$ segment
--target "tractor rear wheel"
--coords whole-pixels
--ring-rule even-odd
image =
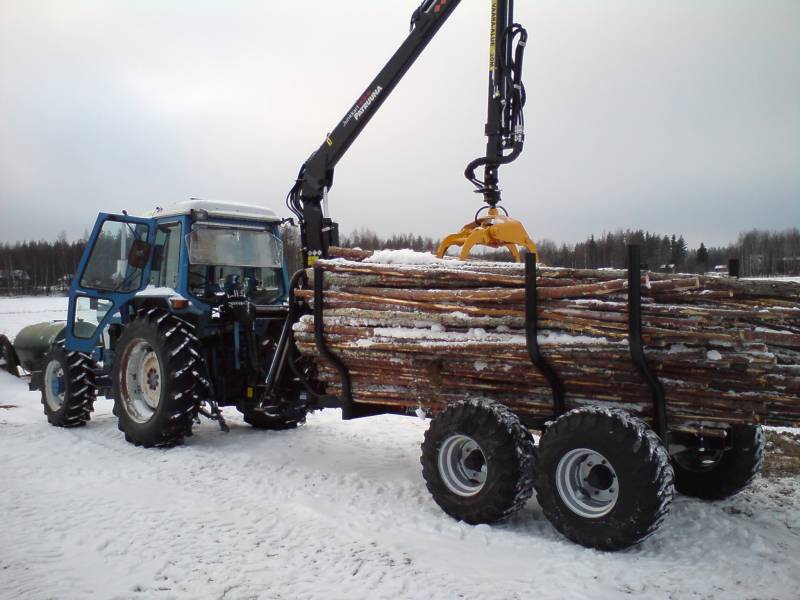
[[[448,515],[471,524],[498,522],[508,517],[521,508],[532,495],[534,452],[533,438],[514,413],[500,403],[484,400],[466,400],[449,406],[432,420],[424,438],[421,460],[426,485],[434,500]]]
[[[118,426],[128,442],[146,447],[171,447],[182,443],[184,438],[191,435],[193,419],[199,405],[199,397],[196,389],[204,379],[201,367],[203,363],[191,325],[167,312],[153,309],[141,312],[125,329],[118,342],[112,376],[112,386],[114,401],[114,413],[119,419]]]
[[[565,536],[581,545],[602,550],[620,550],[640,542],[655,532],[667,514],[673,497],[673,472],[667,451],[658,436],[641,421],[622,411],[587,407],[571,411],[558,418],[542,436],[537,456],[535,485],[540,506],[551,524]]]
[[[96,390],[94,381],[93,364],[90,357],[80,352],[66,351],[59,345],[53,347],[45,357],[42,378],[41,400],[48,422],[55,426],[68,428],[82,426],[89,421],[96,395]]]
[[[674,454],[672,458],[676,479],[676,489],[682,494],[708,500],[717,500],[729,497],[743,490],[759,473],[763,465],[765,446],[765,437],[761,426],[738,425],[731,428],[731,448],[726,450],[708,451],[693,449]]]

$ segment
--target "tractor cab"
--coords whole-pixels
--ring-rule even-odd
[[[285,312],[288,282],[283,260],[283,247],[279,229],[281,220],[273,211],[256,206],[195,200],[190,200],[164,209],[158,208],[145,217],[101,213],[98,217],[71,289],[66,337],[68,347],[87,352],[95,348],[107,326],[126,322],[140,306],[160,305],[171,312],[189,314],[202,321],[206,321],[233,298],[251,303],[257,312],[274,314]]]

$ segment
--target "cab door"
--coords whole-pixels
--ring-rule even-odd
[[[147,284],[155,229],[155,220],[151,219],[101,213],[98,217],[71,285],[65,341],[66,349],[90,352],[95,347],[100,336],[109,323],[120,320],[120,308]]]

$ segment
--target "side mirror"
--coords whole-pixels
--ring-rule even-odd
[[[140,240],[134,240],[128,255],[128,266],[138,269],[143,269],[147,264],[149,258],[151,246],[146,241]]]

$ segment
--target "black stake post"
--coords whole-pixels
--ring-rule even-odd
[[[553,368],[540,352],[537,336],[538,332],[537,272],[537,255],[533,253],[526,253],[525,258],[525,283],[526,295],[525,306],[526,320],[525,325],[527,350],[531,361],[546,379],[552,388],[554,409],[554,417],[558,417],[565,412],[565,396],[563,384]]]
[[[334,354],[327,348],[324,338],[323,307],[323,282],[324,272],[319,265],[314,265],[314,305],[313,309],[315,342],[320,355],[338,371],[341,380],[342,394],[339,400],[341,404],[343,420],[348,420],[354,417],[350,375],[348,370]]]
[[[629,327],[628,336],[630,351],[634,364],[642,375],[651,391],[653,399],[653,429],[661,438],[664,443],[668,443],[667,419],[665,394],[661,383],[651,369],[645,357],[642,336],[641,305],[641,259],[639,246],[631,244],[628,248],[628,323]]]

